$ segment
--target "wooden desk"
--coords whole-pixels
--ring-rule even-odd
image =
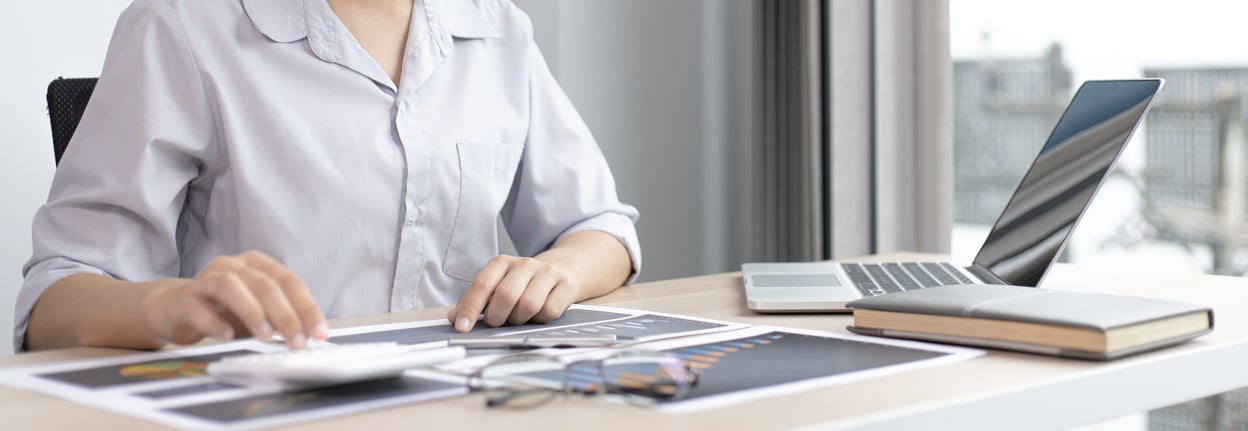
[[[1134,274],[1060,264],[1046,280],[1046,287],[1164,298],[1213,305],[1217,328],[1210,334],[1184,345],[1106,363],[1088,362],[996,351],[969,361],[747,403],[728,408],[678,416],[578,397],[567,397],[531,411],[487,410],[480,395],[365,413],[296,426],[308,430],[377,429],[573,429],[616,430],[785,428],[802,427],[881,429],[1053,429],[1093,423],[1247,386],[1248,376],[1241,365],[1248,362],[1248,279],[1180,274]],[[634,285],[587,303],[676,313],[754,324],[778,325],[841,332],[852,318],[845,315],[759,315],[746,310],[738,272]],[[30,392],[0,386],[0,423],[7,429],[149,430],[164,426]],[[0,367],[122,354],[117,350],[81,348],[0,358]],[[334,327],[441,318],[448,309],[442,308],[336,320]],[[891,255],[897,259],[914,255]]]

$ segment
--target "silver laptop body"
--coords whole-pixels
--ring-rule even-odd
[[[983,283],[1037,286],[1060,254],[1079,219],[1150,107],[1154,96],[1165,83],[1160,79],[1087,81],[1077,91],[992,229],[971,266],[963,267],[944,262],[893,262],[878,264],[860,264],[825,262],[771,263],[744,263],[742,269],[748,308],[760,312],[847,312],[845,304],[859,298],[939,285]]]

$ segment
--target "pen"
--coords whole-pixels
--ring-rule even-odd
[[[462,346],[469,349],[500,348],[533,348],[556,347],[601,347],[610,346],[616,343],[617,337],[613,334],[601,334],[569,336],[565,335],[536,335],[492,336],[451,336],[448,341],[448,346]]]

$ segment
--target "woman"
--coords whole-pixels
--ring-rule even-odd
[[[137,0],[120,17],[96,91],[56,174],[48,201],[34,218],[34,250],[18,302],[15,348],[36,349],[81,345],[143,348],[252,334],[264,340],[279,332],[293,349],[328,336],[325,318],[456,304],[446,316],[462,333],[481,320],[489,326],[553,320],[573,302],[608,293],[636,274],[641,260],[634,226],[637,210],[618,201],[612,177],[591,135],[554,80],[532,40],[529,19],[506,0],[213,0]],[[495,221],[500,216],[522,257],[498,256]]]

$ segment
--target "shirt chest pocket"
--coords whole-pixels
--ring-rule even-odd
[[[498,236],[496,220],[511,190],[514,177],[519,165],[524,146],[516,144],[458,143],[456,149],[458,158],[459,178],[458,204],[442,269],[448,275],[464,281],[471,281],[485,264],[497,254]]]

